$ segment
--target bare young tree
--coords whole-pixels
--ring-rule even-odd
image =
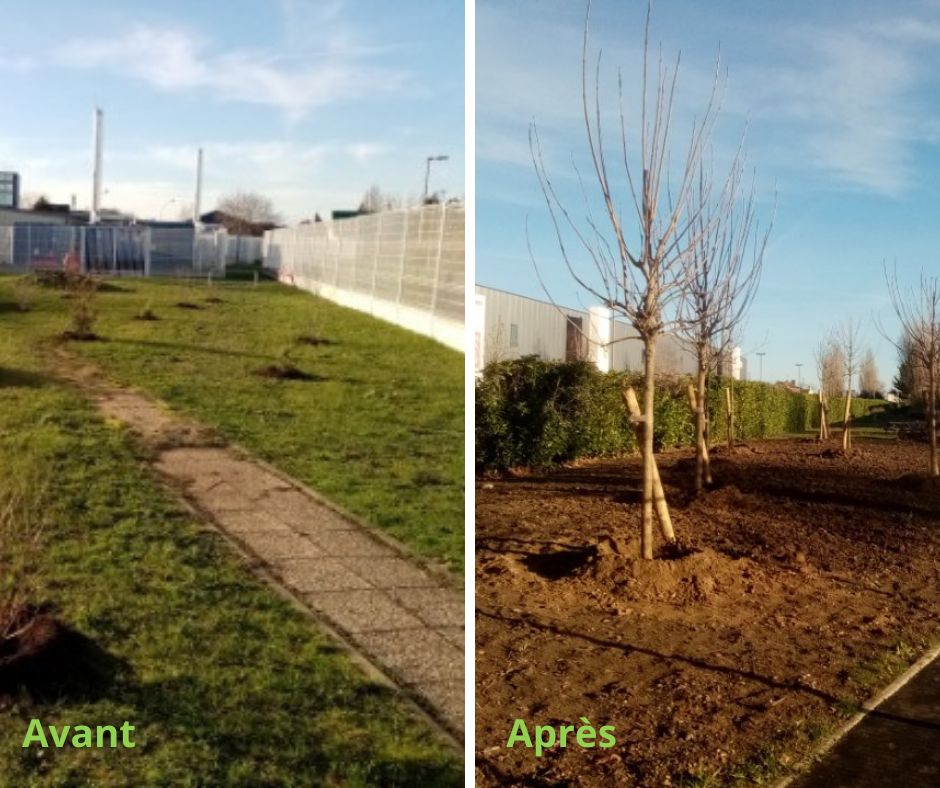
[[[403,202],[401,198],[389,193],[383,192],[378,185],[372,185],[364,194],[360,202],[358,209],[361,213],[377,213],[390,210],[394,210],[403,207]]]
[[[831,335],[819,343],[815,356],[819,381],[820,424],[819,429],[819,440],[827,440],[830,436],[829,424],[831,399],[839,394],[845,377],[845,361],[840,343]]]
[[[666,512],[664,499],[654,480],[658,477],[653,446],[657,338],[678,324],[677,306],[688,285],[687,258],[698,244],[702,232],[695,197],[702,159],[718,110],[718,70],[700,122],[694,124],[683,153],[671,156],[671,129],[679,60],[672,69],[659,60],[658,71],[651,83],[649,33],[652,8],[648,2],[644,37],[638,150],[629,145],[622,76],[618,80],[619,114],[619,139],[614,160],[609,159],[609,145],[605,138],[600,86],[601,56],[592,57],[589,46],[590,1],[586,11],[582,43],[581,110],[598,201],[602,206],[602,220],[596,219],[580,171],[575,170],[582,187],[587,215],[584,223],[576,221],[559,196],[545,166],[536,125],[530,126],[530,150],[564,263],[575,283],[627,320],[640,337],[644,351],[644,388],[641,415],[643,476],[641,554],[646,560],[653,557],[653,510]],[[590,265],[580,271],[565,242],[566,233],[572,232]],[[675,539],[668,518],[656,515],[665,540]],[[713,191],[710,177],[700,190],[709,201]],[[632,218],[625,225],[622,207],[625,203]],[[673,177],[670,162],[678,162],[678,177]],[[620,179],[610,168],[615,160]]]
[[[906,400],[910,405],[921,400],[918,392],[926,390],[924,371],[915,360],[912,344],[909,338],[902,333],[901,337],[897,340],[892,342],[896,347],[898,355],[898,371],[893,381],[893,385],[900,399]]]
[[[736,158],[723,192],[713,199],[709,197],[711,180],[700,163],[697,186],[689,206],[694,217],[692,224],[696,241],[686,259],[686,283],[680,303],[678,329],[682,338],[695,354],[697,367],[695,392],[689,399],[695,416],[696,450],[694,488],[697,495],[711,479],[706,432],[706,390],[708,375],[713,368],[721,375],[721,360],[730,356],[739,329],[756,293],[770,229],[760,233],[755,214],[753,185],[748,195],[739,194],[743,168],[741,158]]]
[[[275,209],[270,199],[258,193],[239,191],[223,197],[217,202],[216,210],[225,215],[225,226],[229,232],[239,235],[246,235],[256,233],[259,226],[280,224],[282,219]]]
[[[849,318],[836,329],[835,338],[843,357],[843,368],[845,384],[845,395],[842,440],[842,448],[844,453],[849,453],[852,442],[851,429],[851,406],[854,380],[859,368],[860,346],[860,325],[857,320]]]
[[[862,359],[859,372],[859,396],[866,398],[875,398],[881,396],[881,384],[879,380],[874,350],[868,349],[865,353]]]
[[[902,288],[898,280],[896,269],[890,273],[885,265],[885,277],[892,305],[901,325],[902,337],[900,342],[893,341],[900,352],[907,351],[908,357],[915,367],[920,369],[927,382],[925,397],[929,445],[929,472],[932,477],[940,476],[940,462],[937,455],[936,422],[936,408],[938,381],[938,368],[940,364],[940,280],[936,277],[928,277],[922,271],[917,287]]]

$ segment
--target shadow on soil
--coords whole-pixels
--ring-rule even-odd
[[[716,664],[700,657],[660,651],[639,645],[602,638],[552,623],[540,621],[532,615],[524,614],[513,617],[479,608],[476,615],[490,618],[512,626],[524,626],[563,637],[579,639],[598,646],[620,650],[626,655],[639,653],[669,662],[679,662],[698,669],[720,673],[746,679],[774,689],[800,693],[818,698],[829,706],[844,704],[845,700],[799,681],[785,682],[754,672],[738,668]],[[866,715],[903,723],[914,727],[940,730],[940,723],[897,715],[875,709]]]

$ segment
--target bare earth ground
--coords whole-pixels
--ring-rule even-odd
[[[809,750],[827,725],[834,725],[940,635],[940,486],[922,477],[927,451],[924,445],[875,441],[857,444],[855,455],[844,459],[831,447],[797,439],[758,443],[714,456],[716,487],[694,501],[684,493],[692,468],[691,451],[669,453],[658,458],[677,533],[688,553],[648,564],[635,560],[636,543],[625,556],[593,548],[619,527],[621,536],[635,536],[639,527],[640,459],[593,462],[549,473],[477,482],[476,738],[478,784],[577,785],[710,785],[766,778]],[[577,724],[583,715],[595,726],[615,725],[617,744],[613,749],[553,748],[537,759],[531,749],[505,747],[515,718],[537,725]]]

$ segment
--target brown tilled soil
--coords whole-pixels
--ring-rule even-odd
[[[640,786],[716,784],[770,777],[812,749],[815,740],[921,653],[940,633],[940,485],[924,477],[926,446],[908,443],[860,442],[850,458],[809,440],[763,442],[714,456],[716,486],[694,501],[685,493],[692,470],[690,451],[660,455],[659,462],[681,549],[650,563],[638,560],[640,466],[637,458],[589,463],[548,473],[477,481],[476,735],[479,785]],[[579,718],[614,727],[617,745],[610,749],[553,748],[537,759],[531,749],[505,747],[515,718],[530,725],[579,725]]]

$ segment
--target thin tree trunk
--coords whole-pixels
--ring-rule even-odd
[[[696,446],[696,461],[694,485],[695,493],[700,494],[705,484],[711,484],[712,480],[707,440],[706,385],[706,371],[704,353],[700,349],[698,362],[696,388],[690,383],[688,387],[688,393],[690,404],[695,420]]]
[[[653,443],[655,388],[655,337],[646,337],[644,354],[645,368],[644,411],[642,452],[643,462],[642,523],[641,538],[641,554],[644,559],[653,559],[653,527],[654,485],[655,461],[653,453]]]
[[[842,447],[844,452],[848,452],[851,447],[851,389],[847,389],[845,395],[845,402],[843,426]]]
[[[940,476],[940,464],[938,464],[937,449],[936,426],[936,406],[937,392],[936,371],[932,362],[928,371],[929,385],[928,418],[928,422],[930,453],[930,474],[934,477]]]

